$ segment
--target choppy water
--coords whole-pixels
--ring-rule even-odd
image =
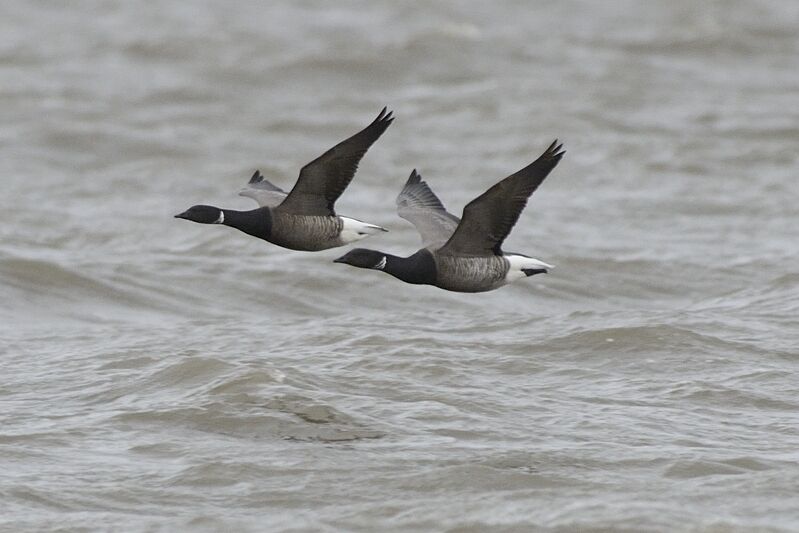
[[[10,1],[0,6],[0,213],[0,530],[21,531],[778,531],[799,530],[799,298],[797,170],[799,139],[799,4],[792,1],[666,2],[563,2],[283,2],[264,7],[245,2],[143,3]],[[194,225],[171,217],[195,202],[242,208],[251,204],[235,194],[255,167],[282,186],[291,186],[300,166],[369,122],[384,104],[393,108],[398,119],[364,159],[361,170],[338,204],[339,212],[386,226],[392,231],[365,244],[403,255],[418,248],[418,236],[394,211],[394,198],[411,169],[417,167],[452,211],[537,156],[557,135],[569,152],[530,203],[505,247],[557,264],[556,270],[492,293],[469,296],[402,284],[386,275],[332,264],[342,249],[306,254],[280,249],[226,228]]]

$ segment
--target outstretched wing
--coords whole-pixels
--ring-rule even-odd
[[[318,215],[322,216],[335,215],[334,204],[353,178],[360,161],[368,149],[382,134],[393,121],[392,114],[384,107],[377,118],[366,128],[330,149],[321,156],[306,165],[301,169],[298,180],[284,201],[276,208],[284,212],[302,215]]]
[[[534,162],[496,184],[464,207],[463,218],[449,241],[438,251],[447,255],[475,256],[502,255],[501,245],[517,221],[529,198],[560,160],[565,152],[561,150],[562,146],[556,139],[545,152]]]
[[[437,249],[444,245],[451,236],[461,220],[447,211],[439,199],[433,192],[428,185],[414,169],[396,200],[398,215],[415,226],[421,236],[424,248]]]
[[[257,202],[262,207],[276,207],[286,198],[287,194],[283,189],[273,184],[262,176],[257,169],[250,179],[247,185],[239,191],[239,195],[251,198]]]

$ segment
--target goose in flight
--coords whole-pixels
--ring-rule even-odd
[[[392,113],[383,108],[377,118],[366,128],[338,144],[302,168],[297,181],[290,192],[286,193],[263,178],[257,170],[251,179],[248,190],[255,191],[250,195],[260,204],[259,208],[247,211],[239,211],[204,205],[196,205],[174,217],[205,224],[222,224],[285,248],[306,251],[316,251],[345,245],[386,230],[379,226],[336,214],[334,204],[353,178],[360,161],[369,148],[383,133],[393,121]]]
[[[334,261],[361,268],[381,270],[407,283],[432,285],[447,290],[459,292],[481,292],[493,290],[517,280],[547,271],[552,266],[537,259],[520,254],[503,252],[502,244],[517,221],[529,198],[566,153],[556,139],[539,158],[529,165],[499,182],[464,207],[462,220],[450,214],[417,172],[413,171],[397,199],[398,214],[413,224],[422,237],[423,247],[410,257],[400,257],[374,250],[359,248],[354,249]]]

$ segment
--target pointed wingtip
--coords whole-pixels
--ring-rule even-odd
[[[394,119],[393,115],[393,111],[388,110],[387,106],[384,106],[380,112],[375,120],[376,123],[390,124]]]
[[[259,170],[255,170],[255,171],[248,182],[250,184],[258,183],[259,182],[263,180],[263,176],[261,175]]]
[[[564,150],[562,150],[563,146],[563,143],[559,143],[559,140],[556,138],[548,148],[545,152],[545,156],[549,158],[555,159],[555,158],[559,159],[567,152]]]

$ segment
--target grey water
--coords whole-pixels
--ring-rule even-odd
[[[799,185],[799,4],[791,0],[482,2],[118,2],[95,0],[65,3],[9,0],[0,11],[0,531],[493,531],[799,531]],[[252,202],[236,193],[256,168],[282,187],[291,187],[301,166],[370,122],[386,104],[398,119],[369,151],[337,211],[391,230],[361,244],[405,256],[420,247],[417,233],[395,213],[394,198],[415,167],[454,213],[492,184],[531,162],[557,137],[568,153],[532,198],[504,247],[556,265],[553,270],[488,294],[460,294],[402,283],[383,274],[331,263],[345,248],[309,254],[284,250],[227,228],[177,221],[171,216],[198,202],[245,210]]]

